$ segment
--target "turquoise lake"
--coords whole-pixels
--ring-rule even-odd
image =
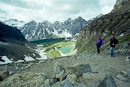
[[[64,54],[66,54],[70,52],[72,48],[73,47],[65,47],[58,49],[60,51]]]

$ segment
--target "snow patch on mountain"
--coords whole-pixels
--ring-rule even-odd
[[[4,23],[10,26],[17,27],[18,28],[22,28],[20,27],[24,26],[25,22],[23,21],[19,21],[16,19],[11,19],[3,21]]]
[[[2,56],[1,59],[2,59],[6,62],[1,62],[0,60],[0,64],[6,64],[14,62],[12,61],[6,56]]]
[[[31,57],[26,55],[25,56],[24,60],[27,61],[33,61],[36,60]]]
[[[0,45],[9,45],[9,43],[5,43],[0,41]]]
[[[44,50],[40,49],[41,46],[44,46],[42,45],[37,45],[37,47],[40,47],[36,49],[37,53],[42,57],[39,58],[35,58],[39,60],[47,59],[47,55],[46,57]]]

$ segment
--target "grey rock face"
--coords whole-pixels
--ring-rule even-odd
[[[114,5],[114,10],[116,10],[122,7],[122,6],[127,4],[130,3],[130,0],[117,0],[115,7]]]

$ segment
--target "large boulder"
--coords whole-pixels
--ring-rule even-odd
[[[54,75],[58,74],[65,69],[64,68],[59,62],[56,62],[53,66],[54,71]]]
[[[53,68],[54,69],[53,78],[57,79],[56,80],[56,82],[65,80],[67,77],[67,75],[65,71],[64,66],[62,66],[59,62],[55,62],[57,63],[54,63]]]
[[[67,75],[67,80],[73,81],[77,81],[78,78],[77,77],[75,74],[69,74],[71,75]]]
[[[44,84],[42,83],[46,80],[46,76],[44,74],[36,73],[32,73],[28,72],[30,73],[18,74],[16,74],[12,76],[11,76],[3,81],[1,82],[0,83],[0,87],[43,87]]]
[[[129,62],[130,60],[130,56],[127,56],[125,60],[125,61]]]
[[[92,72],[91,68],[89,64],[80,64],[82,65],[78,65],[71,67],[66,67],[65,70],[68,74],[77,73],[75,74],[79,73],[83,73]]]
[[[118,73],[116,77],[118,78],[116,79],[118,79],[125,82],[130,82],[130,72],[120,71],[122,72]]]
[[[7,71],[4,71],[0,72],[0,81],[2,81],[8,77],[9,76],[9,72]]]
[[[93,87],[117,87],[117,86],[112,76],[110,75],[108,76],[101,81],[100,81]]]

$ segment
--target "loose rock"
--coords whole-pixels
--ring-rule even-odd
[[[0,72],[0,81],[2,81],[8,77],[9,76],[9,72],[7,71],[4,71]]]
[[[79,83],[67,80],[63,80],[65,81],[59,82],[57,83],[52,86],[53,87],[86,87],[86,86]]]
[[[116,75],[117,79],[118,79],[125,82],[130,82],[130,72],[121,71],[118,75],[117,73],[117,77]]]
[[[125,61],[129,62],[130,60],[130,56],[127,56],[125,60]]]
[[[117,87],[117,86],[114,80],[111,75],[109,76],[108,76],[101,81],[100,81],[97,83],[96,83],[95,87]]]
[[[23,74],[16,74],[12,76],[11,76],[5,80],[3,81],[2,82],[1,84],[0,82],[0,87],[43,87],[43,83],[46,79],[47,78],[42,75],[44,74],[36,73],[25,73]]]
[[[67,80],[74,81],[78,80],[77,79],[77,76],[74,74],[70,74],[72,75],[67,75]]]

